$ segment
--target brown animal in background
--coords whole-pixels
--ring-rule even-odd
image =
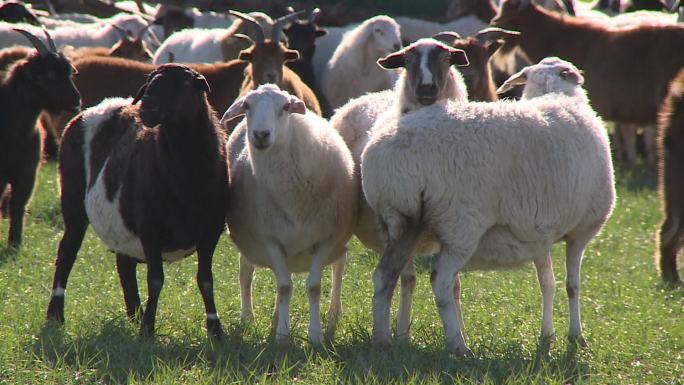
[[[684,240],[684,67],[670,84],[669,92],[660,109],[658,119],[658,135],[657,144],[658,166],[658,187],[661,204],[665,217],[657,236],[655,258],[661,272],[662,278],[666,283],[673,284],[681,283],[677,269],[677,256]]]

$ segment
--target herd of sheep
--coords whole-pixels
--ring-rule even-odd
[[[647,165],[658,161],[660,190],[666,217],[659,234],[658,262],[664,281],[678,284],[677,253],[684,237],[684,70],[684,28],[668,9],[622,13],[620,1],[598,1],[593,7],[572,1],[514,0],[452,0],[448,11],[458,17],[446,23],[380,15],[345,27],[322,27],[316,22],[322,11],[294,11],[274,19],[262,12],[220,14],[163,5],[150,11],[156,23],[147,22],[148,14],[124,13],[105,19],[83,14],[40,14],[15,1],[0,6],[0,63],[0,193],[4,211],[10,218],[8,246],[21,246],[24,211],[32,194],[41,158],[57,145],[64,231],[58,250],[47,319],[64,322],[65,290],[88,224],[115,255],[128,317],[139,321],[141,334],[154,334],[157,302],[164,283],[163,263],[198,253],[197,283],[204,302],[208,335],[219,338],[224,334],[214,303],[212,261],[218,240],[227,229],[240,254],[241,321],[253,319],[251,288],[255,266],[271,268],[276,276],[277,294],[273,322],[276,340],[288,339],[292,273],[307,272],[306,288],[310,309],[309,342],[323,343],[320,309],[321,279],[325,265],[332,265],[332,287],[327,326],[332,331],[341,313],[341,288],[350,237],[382,255],[373,276],[373,340],[380,345],[390,343],[390,307],[396,283],[401,282],[396,338],[410,339],[411,305],[416,282],[413,256],[437,254],[430,279],[449,351],[462,355],[472,355],[464,340],[459,273],[468,270],[504,270],[534,263],[542,292],[541,342],[552,341],[555,284],[550,253],[553,244],[565,241],[570,340],[583,345],[580,315],[580,265],[586,247],[606,223],[616,202],[612,156],[627,153],[625,161],[634,161],[637,130],[643,130]],[[136,265],[147,263],[148,300],[143,310],[136,281]],[[612,149],[605,121],[615,122]],[[643,2],[633,0],[628,7],[639,9]]]

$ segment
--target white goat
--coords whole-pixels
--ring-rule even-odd
[[[278,292],[274,316],[276,339],[281,340],[289,336],[289,305],[292,289],[291,272],[309,271],[307,286],[310,310],[309,341],[315,344],[322,343],[319,306],[320,298],[320,284],[323,267],[333,263],[331,304],[328,314],[328,327],[333,328],[341,309],[340,295],[347,240],[351,237],[356,217],[357,196],[351,155],[339,135],[327,121],[308,111],[302,101],[272,85],[268,84],[251,91],[234,103],[224,114],[222,122],[242,114],[247,115],[231,135],[227,145],[231,199],[229,203],[228,220],[230,235],[240,251],[241,320],[252,319],[251,284],[255,265],[272,268],[276,276]]]
[[[612,167],[606,129],[589,105],[584,92],[580,90],[577,97],[554,93],[519,102],[461,103],[426,107],[396,119],[379,121],[362,156],[362,184],[368,203],[379,216],[387,231],[385,251],[373,277],[375,292],[373,299],[373,339],[381,344],[390,342],[389,313],[392,294],[398,277],[416,243],[425,235],[433,236],[440,248],[431,279],[449,350],[459,354],[471,354],[462,335],[463,322],[461,313],[459,272],[466,269],[496,270],[517,267],[534,261],[542,289],[543,311],[541,335],[546,342],[553,336],[552,308],[555,283],[551,268],[550,250],[553,243],[565,239],[570,322],[569,339],[582,343],[579,306],[580,264],[586,244],[599,232],[611,213],[615,196]],[[555,74],[579,87],[583,79],[578,72],[564,78],[565,67]],[[528,79],[542,71],[527,71]]]
[[[103,23],[89,24],[72,27],[64,27],[53,29],[50,33],[54,41],[58,48],[66,45],[70,45],[75,47],[98,46],[103,46],[108,47],[112,46],[120,40],[120,34],[116,27],[124,29],[135,37],[142,29],[146,28],[147,24],[141,17],[134,15],[120,14]],[[28,46],[28,43],[11,30],[18,25],[15,24],[0,22],[0,48],[6,48],[15,45],[21,45]],[[42,31],[39,27],[28,25],[22,25],[22,29],[27,30],[37,36],[42,36]]]
[[[393,71],[385,71],[377,66],[376,61],[380,58],[399,49],[401,45],[401,38],[398,24],[391,18],[387,16],[376,16],[365,21],[357,27],[345,33],[321,75],[321,90],[331,109],[341,106],[350,99],[368,92],[380,91],[392,87],[397,78],[397,73]]]

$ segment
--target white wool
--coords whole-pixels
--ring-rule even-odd
[[[377,65],[376,61],[388,54],[397,50],[401,45],[401,37],[398,24],[391,18],[386,16],[376,16],[365,21],[357,27],[346,32],[320,76],[321,82],[321,90],[331,108],[336,108],[342,105],[352,98],[371,92],[381,91],[392,87],[397,79],[397,72],[384,70]]]
[[[487,27],[489,24],[472,15],[468,15],[445,23],[438,23],[420,19],[399,16],[395,20],[400,25],[402,37],[404,41],[412,42],[422,38],[430,37],[444,31],[452,31],[457,33],[463,37],[476,36],[479,31]]]

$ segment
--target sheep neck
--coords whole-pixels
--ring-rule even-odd
[[[12,134],[18,137],[30,137],[38,132],[35,127],[39,115],[43,108],[38,97],[26,89],[26,82],[22,73],[16,72],[13,76],[9,76],[0,87],[0,115],[9,116],[10,125],[17,128],[10,130]]]

